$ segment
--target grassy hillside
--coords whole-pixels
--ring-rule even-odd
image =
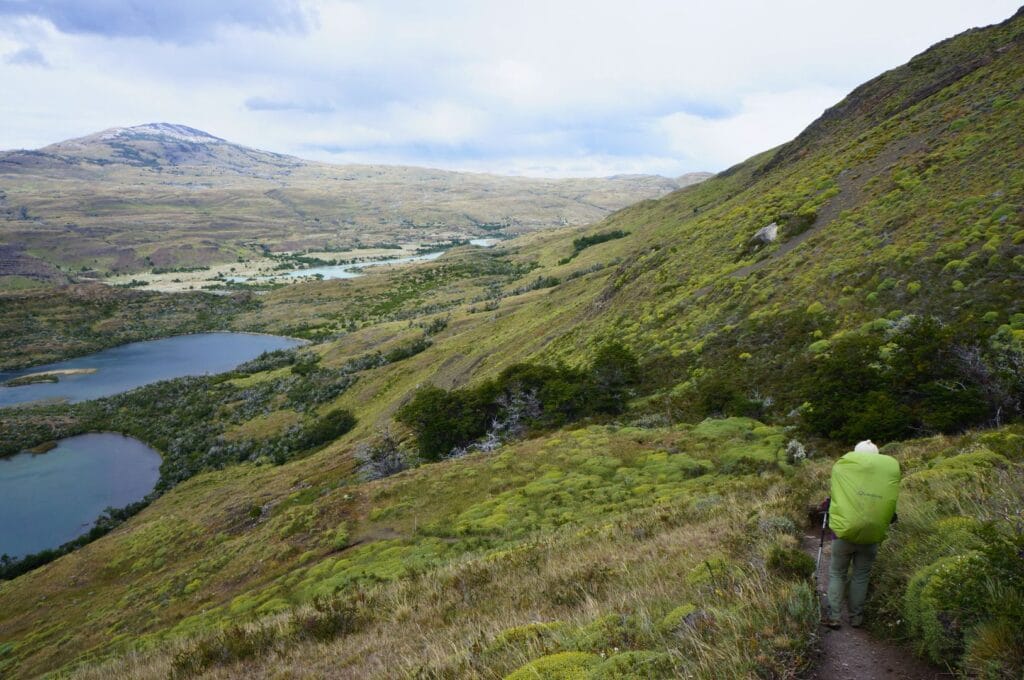
[[[222,377],[267,408],[241,423],[244,399],[226,402],[209,418],[219,437],[271,441],[296,424],[343,408],[358,418],[353,430],[323,447],[293,451],[280,466],[258,459],[190,474],[110,535],[0,588],[0,670],[21,675],[75,667],[85,676],[315,677],[339,669],[367,677],[671,677],[675,675],[791,677],[809,664],[817,615],[805,561],[793,550],[807,503],[824,495],[829,459],[864,428],[900,459],[906,476],[898,526],[879,558],[873,620],[878,632],[911,639],[922,653],[962,670],[998,677],[1020,676],[1021,584],[1019,580],[1022,432],[1004,423],[1020,416],[1024,359],[1024,97],[1024,14],[1000,25],[963,34],[860,87],[792,143],[760,155],[700,185],[626,208],[590,228],[530,234],[492,251],[459,249],[434,262],[346,281],[308,283],[269,292],[229,321],[233,328],[300,334],[318,340],[304,360],[346,387],[323,403],[293,404],[256,389],[297,375],[289,363]],[[460,413],[492,415],[505,424],[534,406],[526,379],[497,396],[482,388],[520,361],[586,373],[613,339],[640,360],[627,407],[554,426],[543,412],[500,446],[368,481],[367,461],[394,444],[414,467],[417,431],[394,417],[424,385],[468,390],[435,394],[437,405],[462,398]],[[426,337],[429,347],[341,376],[349,361]],[[130,407],[142,390],[101,415],[146,431],[147,415]],[[572,381],[550,379],[534,395],[545,405],[572,394]],[[9,418],[81,417],[82,410],[20,411]],[[972,587],[957,598],[949,591],[969,570]],[[756,235],[774,222],[776,240]],[[797,438],[813,457],[802,463]]]

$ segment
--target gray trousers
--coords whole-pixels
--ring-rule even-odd
[[[871,569],[878,550],[878,544],[853,544],[837,537],[832,543],[829,576],[828,598],[830,618],[836,620],[840,618],[844,596],[848,584],[848,608],[851,624],[860,625],[863,621],[863,611]],[[852,574],[848,574],[852,562]]]

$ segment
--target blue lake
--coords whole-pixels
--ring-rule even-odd
[[[88,531],[97,517],[108,507],[122,507],[144,498],[158,481],[161,458],[158,452],[136,439],[114,433],[94,433],[67,438],[59,442],[57,447],[43,454],[22,453],[8,458],[0,458],[0,553],[15,557],[58,546]]]
[[[267,351],[294,347],[303,344],[301,340],[275,336],[243,333],[216,332],[187,335],[129,344],[70,360],[12,372],[0,372],[0,384],[17,377],[41,372],[75,369],[93,369],[92,374],[62,375],[57,383],[39,383],[15,387],[0,387],[0,407],[41,400],[63,400],[75,402],[113,395],[153,382],[180,377],[225,372]]]

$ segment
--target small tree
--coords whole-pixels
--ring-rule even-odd
[[[591,375],[597,392],[596,397],[597,401],[596,410],[614,413],[620,413],[625,410],[625,405],[630,389],[640,382],[640,369],[636,356],[620,342],[613,341],[605,344],[599,349],[591,367]]]

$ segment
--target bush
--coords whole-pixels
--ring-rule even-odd
[[[691,603],[686,603],[675,608],[663,617],[659,625],[659,629],[663,632],[669,634],[678,632],[691,623],[700,613],[696,606]]]
[[[502,371],[497,378],[473,387],[447,391],[434,386],[422,387],[396,414],[396,419],[415,431],[419,453],[425,460],[435,461],[461,451],[477,442],[485,450],[491,450],[504,438],[518,437],[530,427],[555,427],[593,414],[616,414],[622,412],[632,388],[640,381],[640,369],[635,356],[619,342],[602,345],[589,369],[579,370],[558,365],[515,364]]]
[[[920,640],[922,649],[936,664],[959,658],[964,651],[964,632],[984,619],[988,606],[985,562],[980,553],[974,551],[964,554],[944,557],[918,571],[911,580],[904,597],[904,606],[911,635]]]
[[[671,678],[676,677],[676,669],[671,656],[663,652],[641,650],[626,652],[614,655],[593,669],[586,677],[590,680],[628,680],[638,678]]]
[[[584,680],[589,675],[589,671],[601,663],[601,657],[595,654],[579,652],[561,652],[536,659],[526,664],[507,676],[505,680],[536,680],[540,678],[547,680]]]
[[[302,436],[304,446],[309,447],[317,446],[334,440],[350,431],[357,422],[355,416],[349,411],[342,409],[336,409],[319,418],[312,426],[305,430]]]
[[[629,232],[617,229],[611,231],[595,234],[574,239],[573,244],[573,251],[570,256],[560,261],[559,264],[566,264],[574,258],[585,249],[595,245],[609,241],[623,238],[629,235]]]
[[[835,439],[854,440],[870,437],[881,441],[901,439],[926,433],[952,433],[1019,415],[1024,404],[1024,382],[1020,378],[1024,357],[1012,342],[1007,344],[992,335],[985,350],[980,338],[972,336],[973,328],[959,332],[931,317],[905,317],[895,322],[885,322],[882,333],[855,334],[835,339],[828,350],[815,359],[804,381],[804,392],[811,406],[803,411],[803,424],[809,431]]]
[[[766,563],[768,569],[779,576],[789,579],[807,579],[813,577],[815,570],[815,560],[800,550],[774,545],[770,551]]]
[[[361,626],[357,608],[349,601],[339,598],[328,598],[319,596],[314,598],[309,609],[293,610],[290,620],[290,630],[291,636],[298,639],[323,641],[356,631]]]

